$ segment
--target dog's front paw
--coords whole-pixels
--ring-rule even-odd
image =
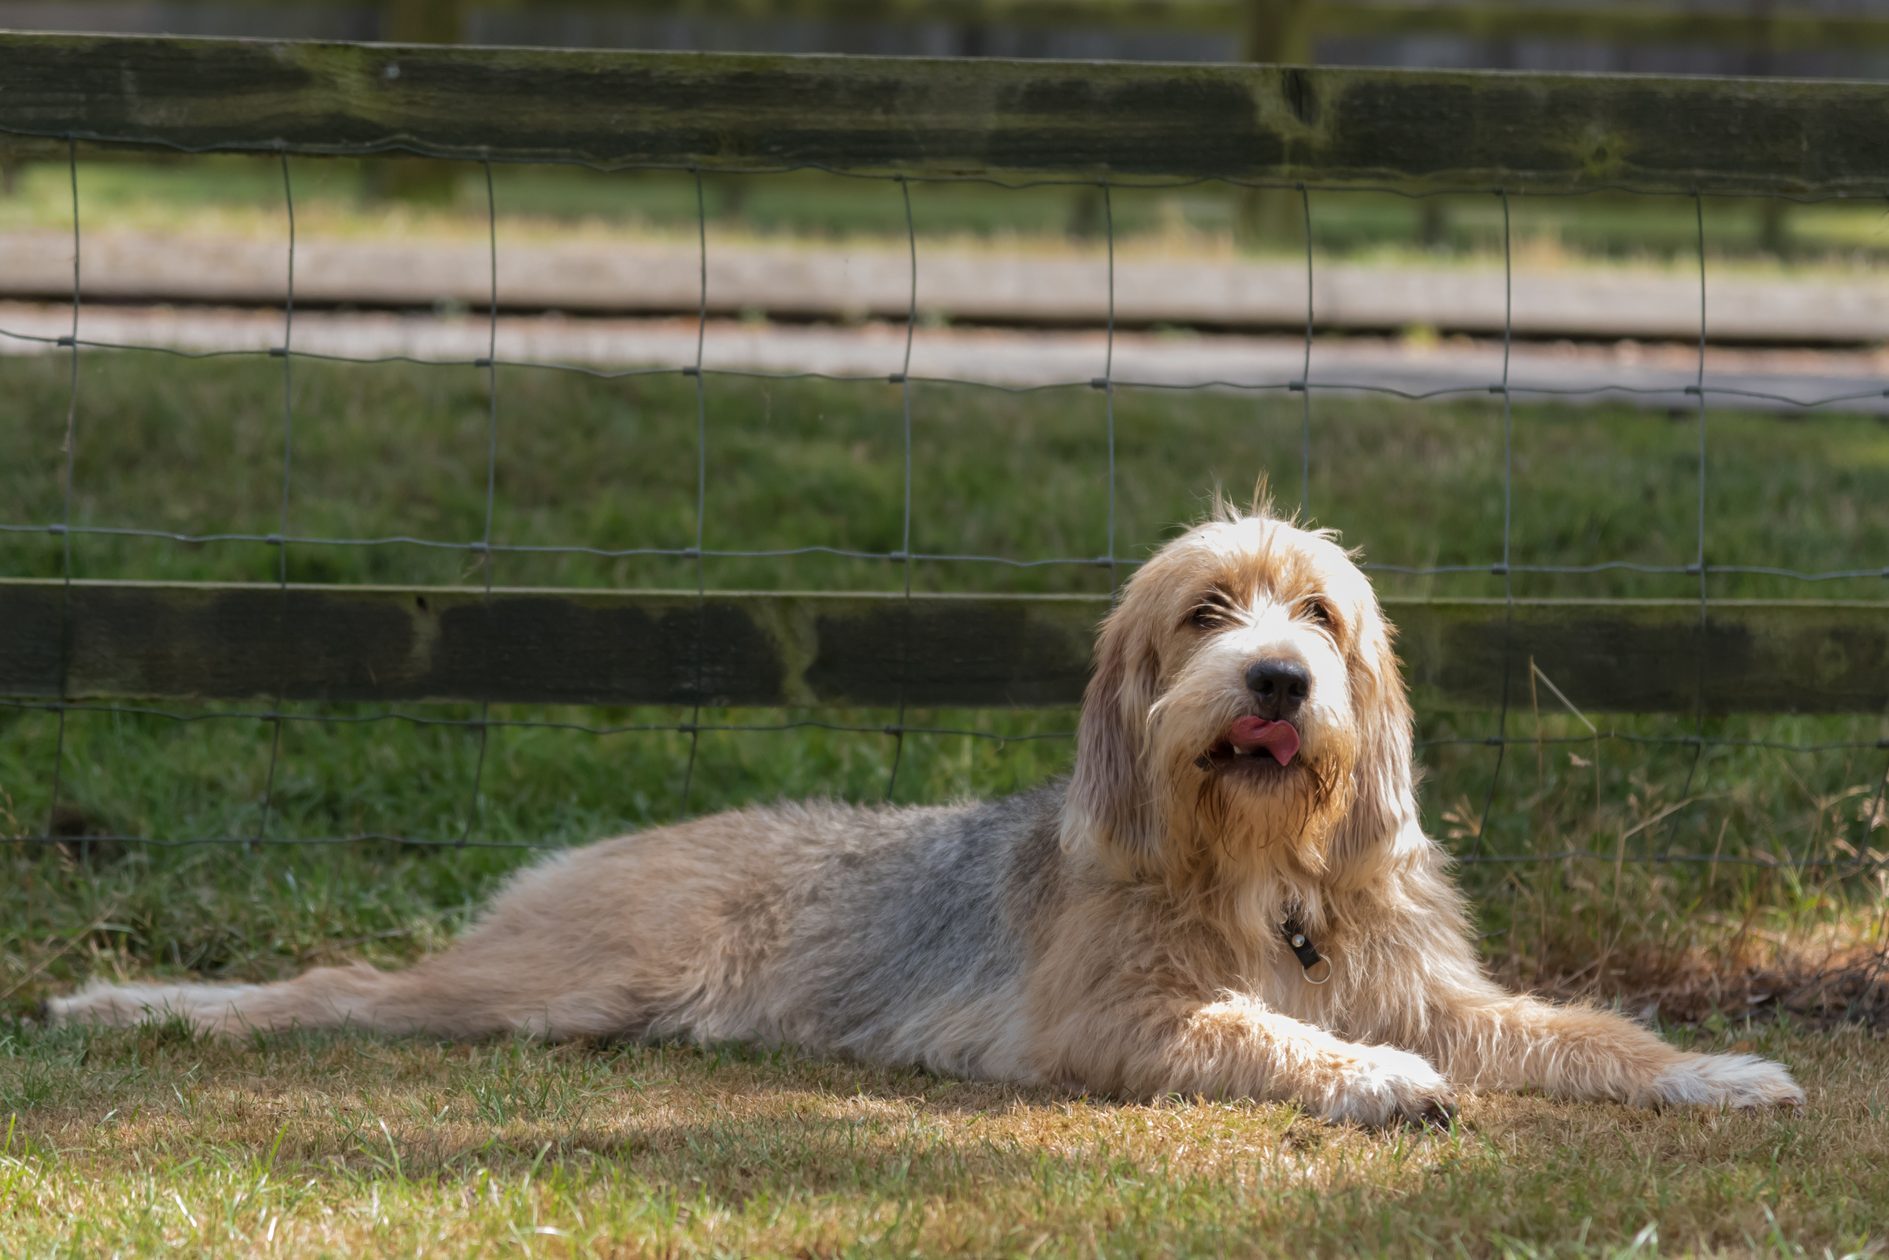
[[[1336,1079],[1319,1109],[1328,1120],[1375,1126],[1403,1123],[1445,1125],[1457,1113],[1454,1093],[1449,1083],[1429,1062],[1417,1055],[1385,1046],[1369,1046],[1345,1055],[1335,1066]]]
[[[1751,1055],[1720,1055],[1692,1054],[1665,1070],[1652,1084],[1652,1094],[1656,1103],[1728,1106],[1738,1108],[1803,1105],[1805,1093],[1783,1065]]]

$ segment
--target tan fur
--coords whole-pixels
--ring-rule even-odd
[[[1614,1013],[1506,993],[1485,977],[1444,854],[1421,830],[1413,789],[1411,717],[1391,637],[1367,580],[1333,538],[1260,513],[1224,512],[1164,548],[1134,576],[1102,630],[1070,782],[995,804],[904,810],[815,805],[737,811],[572,852],[521,875],[461,942],[405,972],[330,967],[272,986],[97,986],[51,1005],[55,1020],[124,1024],[167,1010],[212,1033],[330,1025],[419,1034],[742,1038],[966,1074],[1146,1098],[1167,1093],[1290,1100],[1323,1117],[1373,1124],[1446,1115],[1458,1089],[1538,1089],[1562,1096],[1639,1103],[1794,1104],[1804,1097],[1783,1067],[1745,1056],[1688,1055]],[[1296,725],[1303,745],[1289,767],[1230,755],[1222,736],[1254,707],[1243,671],[1259,658],[1296,661],[1312,681]],[[1310,984],[1279,930],[1292,916],[1333,964],[1329,984]]]

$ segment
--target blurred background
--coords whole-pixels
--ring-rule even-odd
[[[1391,66],[1872,77],[1889,65],[1889,20],[1874,0],[1336,0],[793,0],[328,0],[8,0],[0,5],[0,24],[13,28],[299,38],[759,52],[1225,61],[1244,60]]]
[[[1270,474],[1280,500],[1364,547],[1388,596],[1881,600],[1889,544],[1889,216],[1880,200],[1360,191],[975,183],[634,171],[434,161],[129,154],[79,146],[77,161],[0,163],[0,392],[0,502],[13,525],[61,519],[67,414],[77,415],[69,545],[40,531],[0,537],[0,578],[276,582],[282,551],[260,540],[289,521],[285,576],[303,582],[696,589],[1103,593],[1211,495]],[[927,801],[1029,786],[1067,767],[1069,711],[732,713],[435,704],[415,722],[336,704],[285,724],[180,705],[168,711],[0,711],[0,836],[59,833],[69,845],[14,852],[18,906],[15,992],[75,979],[86,939],[100,965],[266,976],[348,937],[395,959],[440,940],[519,854],[358,844],[246,856],[91,845],[88,836],[242,839],[264,812],[280,838],[557,844],[782,794]],[[1682,1015],[1767,1001],[1821,1017],[1883,1007],[1884,715],[1596,715],[1550,680],[1500,712],[1421,702],[1428,824],[1461,854],[1526,859],[1472,869],[1499,969],[1559,990],[1642,994]],[[672,4],[0,0],[0,29],[720,51],[1294,62],[1395,67],[1877,78],[1889,71],[1889,2],[1013,0],[677,0]],[[75,199],[84,248],[83,353],[69,363]],[[266,352],[284,339],[291,206],[295,241],[293,371]],[[462,546],[485,531],[520,550],[477,559]],[[284,502],[284,409],[294,417],[293,485]],[[1315,397],[1283,391],[1309,365]],[[1687,388],[1714,385],[1708,419]],[[1684,571],[1703,546],[1714,571]]]
[[[1119,257],[1117,330],[1194,339],[1182,359],[1171,344],[1122,371],[1174,383],[1292,361],[1292,345],[1224,336],[1304,335],[1306,251],[1321,263],[1312,303],[1332,377],[1420,391],[1486,373],[1486,342],[1505,322],[1491,273],[1502,266],[1504,209],[1494,197],[1321,197],[1308,241],[1298,199],[1210,184],[1102,198],[1095,188],[926,187],[908,221],[895,196],[817,176],[720,177],[704,181],[712,250],[708,314],[747,325],[741,339],[718,338],[726,367],[878,371],[869,333],[906,315],[905,236],[924,237],[920,313],[935,331],[933,372],[1029,386],[1084,376],[1091,348],[1069,335],[978,339],[976,329],[1062,334],[1105,325],[1109,296],[1095,249],[1111,227]],[[266,0],[0,0],[0,28],[710,51],[1253,61],[1429,68],[1876,77],[1889,70],[1889,6],[1872,0],[1516,0],[936,0],[914,3],[845,0],[510,3],[474,0],[270,3]],[[590,322],[520,324],[537,356],[615,365],[669,363],[692,330],[649,319],[698,313],[696,190],[681,174],[615,178],[566,169],[500,170],[496,201],[507,245],[499,297],[508,314],[573,314]],[[1697,338],[1697,223],[1688,202],[1602,195],[1515,201],[1509,220],[1523,376],[1547,389],[1607,379],[1657,392]],[[1889,242],[1880,204],[1712,198],[1703,243],[1723,284],[1710,313],[1721,383],[1809,399],[1847,392],[1879,371],[1889,315],[1870,282]],[[226,159],[133,164],[119,159],[86,171],[85,193],[100,239],[87,274],[88,295],[112,304],[218,303],[221,323],[167,320],[155,310],[117,312],[126,339],[206,349],[240,333],[240,310],[280,304],[281,187],[272,162]],[[481,171],[447,162],[299,163],[295,190],[308,257],[300,295],[310,309],[449,314],[487,301],[481,245],[488,209]],[[64,300],[70,280],[45,234],[70,230],[63,170],[0,163],[0,301]],[[310,328],[314,348],[408,352],[468,344],[478,329],[355,321]],[[54,314],[14,311],[12,328],[38,332]],[[1685,406],[1685,398],[1655,392],[1650,404]]]

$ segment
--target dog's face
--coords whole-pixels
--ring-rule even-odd
[[[1261,515],[1210,520],[1166,546],[1134,575],[1100,635],[1094,680],[1085,699],[1070,811],[1113,861],[1144,870],[1196,865],[1201,859],[1291,861],[1311,872],[1372,838],[1342,833],[1380,830],[1409,796],[1409,716],[1387,628],[1367,579],[1332,537]]]

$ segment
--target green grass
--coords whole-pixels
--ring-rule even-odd
[[[1674,1251],[1851,1251],[1881,1232],[1884,1043],[1787,1021],[1748,1029],[1722,1012],[1785,1007],[1813,1020],[1881,992],[1786,983],[1879,946],[1882,882],[1806,869],[1638,862],[1662,851],[1776,859],[1884,856],[1880,749],[1784,750],[1611,742],[1512,745],[1500,765],[1489,746],[1429,742],[1423,804],[1433,830],[1461,853],[1595,852],[1621,859],[1466,865],[1493,967],[1510,979],[1699,1019],[1706,1043],[1751,1039],[1805,1074],[1813,1105],[1798,1117],[1649,1116],[1527,1099],[1474,1099],[1453,1136],[1330,1132],[1275,1106],[1115,1106],[738,1051],[281,1040],[258,1047],[205,1046],[163,1028],[103,1036],[15,1027],[0,1037],[0,1252],[538,1249],[547,1252],[1436,1251],[1581,1252]],[[0,846],[0,1005],[22,1009],[93,974],[266,978],[346,956],[396,963],[443,942],[524,852],[393,844],[109,846]],[[867,728],[707,732],[683,801],[689,739],[671,729],[603,735],[547,726],[494,728],[472,819],[473,731],[399,720],[283,724],[269,834],[279,839],[375,833],[560,845],[759,798],[884,795],[896,751],[883,712],[705,713],[709,724],[820,720]],[[82,353],[72,520],[196,533],[275,531],[281,488],[281,363]],[[614,381],[514,368],[502,372],[494,531],[501,542],[687,546],[695,530],[695,387],[680,377]],[[482,371],[296,362],[292,535],[474,539],[484,531],[486,400]],[[901,395],[895,386],[707,380],[707,546],[897,548],[903,524]],[[915,386],[913,402],[913,547],[1024,558],[1097,555],[1108,545],[1107,420],[1101,395]],[[1383,563],[1481,565],[1502,554],[1504,428],[1499,407],[1316,400],[1311,511]],[[1696,545],[1695,421],[1625,409],[1517,407],[1512,546],[1517,561],[1685,563]],[[1709,417],[1708,550],[1714,562],[1831,569],[1889,556],[1889,425],[1823,413],[1799,418]],[[275,733],[269,722],[169,704],[170,715],[74,711],[64,731],[59,824],[71,831],[241,839],[256,829]],[[1119,391],[1115,408],[1115,551],[1144,555],[1221,485],[1240,492],[1268,470],[1287,503],[1298,497],[1298,400]],[[909,735],[892,795],[910,801],[997,794],[1065,770],[1072,713],[917,712],[907,721],[1006,736]],[[0,357],[0,504],[11,523],[60,520],[68,362]],[[273,581],[271,547],[78,534],[74,576]],[[59,723],[45,711],[0,708],[0,836],[38,833],[49,813]],[[483,582],[464,551],[303,544],[288,549],[291,578],[319,582]],[[501,554],[499,584],[693,587],[698,571],[684,559]],[[817,557],[711,560],[700,575],[713,588],[900,588],[896,565]],[[917,566],[920,590],[1103,591],[1104,567]],[[1708,736],[1821,745],[1889,736],[1881,716],[1715,719]],[[1696,578],[1615,573],[1517,577],[1516,594],[1697,596]],[[1715,574],[1711,595],[1882,598],[1880,586]],[[492,717],[674,727],[684,712],[495,706]],[[58,576],[64,556],[49,536],[0,534],[0,576]],[[1588,729],[1543,694],[1507,715],[1510,738],[1581,736]],[[1498,714],[1421,706],[1424,740],[1478,739],[1497,730]],[[1398,594],[1501,594],[1497,577],[1381,575]],[[1620,733],[1689,737],[1692,718],[1600,717]],[[370,707],[300,705],[298,716],[375,716]],[[469,718],[467,707],[429,706],[413,716]]]
[[[1298,197],[1243,211],[1244,191],[1211,184],[1162,189],[1114,188],[1107,211],[1096,189],[1059,185],[1006,189],[975,183],[942,182],[913,185],[911,228],[926,238],[1021,244],[1030,249],[1067,249],[1069,238],[1096,240],[1111,216],[1121,246],[1298,255],[1304,248]],[[122,161],[81,163],[82,217],[87,227],[277,236],[284,231],[281,171],[276,158],[223,156],[149,165]],[[503,165],[494,168],[494,192],[507,240],[573,233],[665,235],[694,242],[698,193],[690,175],[667,172],[594,173],[565,168]],[[898,185],[797,173],[756,176],[706,175],[701,204],[717,241],[749,236],[791,241],[872,238],[902,249],[909,229]],[[292,163],[298,224],[306,233],[484,237],[487,211],[483,171],[473,163],[428,164],[430,195],[417,200],[379,197],[390,163],[307,158]],[[1494,195],[1413,199],[1388,193],[1328,191],[1314,194],[1315,243],[1323,256],[1392,262],[1475,257],[1501,263],[1504,207]],[[1691,266],[1697,254],[1697,223],[1690,198],[1595,196],[1509,199],[1516,254],[1537,265],[1557,260]],[[1846,269],[1880,264],[1889,253],[1889,218],[1878,205],[1836,202],[1787,207],[1783,259],[1766,229],[1766,202],[1713,197],[1705,205],[1708,249],[1721,264],[1742,267],[1804,266]],[[40,163],[19,170],[12,195],[0,200],[0,228],[70,228],[70,176],[64,163]]]
[[[74,525],[266,535],[280,528],[283,366],[269,359],[181,361],[165,355],[89,352],[80,355],[72,503]],[[494,539],[505,544],[686,547],[695,540],[697,439],[694,383],[678,375],[605,381],[530,367],[499,371]],[[293,368],[294,457],[288,532],[307,537],[475,540],[484,532],[488,407],[485,370],[296,361]],[[904,512],[901,389],[883,383],[778,382],[711,377],[706,385],[706,546],[712,550],[826,545],[887,553],[900,547]],[[1102,394],[1085,389],[1018,395],[976,387],[921,383],[912,386],[912,547],[921,553],[994,555],[1020,560],[1103,555],[1109,546],[1109,418]],[[1384,565],[1487,565],[1503,554],[1504,422],[1497,405],[1320,399],[1312,405],[1310,511]],[[1691,562],[1697,545],[1698,437],[1695,416],[1609,407],[1516,407],[1511,548],[1516,563]],[[1870,565],[1889,552],[1889,424],[1826,412],[1795,419],[1720,412],[1708,417],[1706,523],[1710,562],[1816,570]],[[1299,495],[1301,413],[1298,398],[1118,388],[1113,399],[1115,554],[1139,556],[1203,509],[1215,485],[1241,495],[1265,472],[1288,505]],[[0,500],[17,523],[61,520],[68,363],[56,356],[0,360],[12,421],[0,431]],[[277,557],[268,545],[84,536],[74,543],[75,576],[274,581]],[[463,551],[308,544],[290,548],[289,576],[300,581],[453,582],[483,580]],[[885,562],[805,556],[711,559],[703,576],[711,587],[898,589],[903,575]],[[695,586],[694,563],[676,558],[500,555],[495,580],[512,585]],[[1111,575],[1096,566],[1007,567],[938,561],[915,570],[921,589],[1105,592]],[[1516,595],[1697,595],[1695,577],[1617,573],[1517,576]],[[1880,580],[1804,585],[1784,578],[1716,573],[1712,597],[1880,598]],[[1487,574],[1412,576],[1383,574],[1387,593],[1501,595],[1501,580]],[[14,534],[0,541],[8,575],[58,576],[63,556],[53,538]]]

